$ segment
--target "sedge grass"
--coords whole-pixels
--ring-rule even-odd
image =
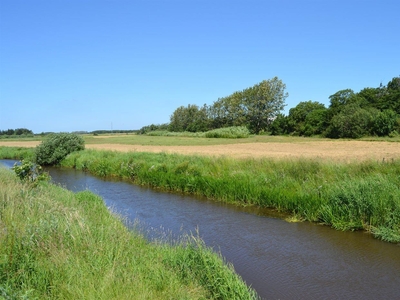
[[[205,246],[201,240],[193,236],[189,236],[174,245],[147,242],[139,233],[130,231],[123,225],[120,218],[108,211],[101,198],[87,191],[74,194],[59,187],[46,183],[34,188],[20,182],[10,171],[0,168],[0,298],[5,299],[193,299],[257,299],[255,292],[248,288],[233,270],[231,266],[226,264],[221,257]]]

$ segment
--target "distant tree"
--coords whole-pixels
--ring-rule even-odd
[[[271,122],[270,129],[271,135],[283,135],[288,133],[292,131],[289,128],[289,121],[288,117],[280,113],[281,114],[278,114],[272,123]]]
[[[285,92],[286,86],[277,76],[269,80],[264,80],[258,84],[254,85],[254,86],[243,91],[243,110],[244,110],[248,126],[251,131],[257,134],[263,130],[267,130],[269,126],[275,118],[283,109],[285,105],[285,100],[288,96],[288,92]]]
[[[314,101],[305,101],[300,103],[295,107],[290,109],[288,119],[289,117],[290,132],[294,132],[300,135],[306,135],[308,136],[321,133],[324,129],[325,120],[326,116],[326,108],[324,104]],[[318,111],[317,114],[313,112]]]
[[[371,112],[367,110],[362,108],[356,103],[349,103],[351,104],[344,105],[340,112],[334,116],[331,120],[329,125],[326,131],[326,136],[332,138],[359,138],[369,133],[369,127],[373,118]]]
[[[371,133],[380,136],[386,136],[396,129],[397,120],[397,116],[395,112],[392,110],[386,110],[382,112],[379,112],[373,120],[372,123],[372,128]]]
[[[190,103],[187,107],[181,106],[176,109],[170,118],[169,130],[178,132],[187,131],[193,132],[202,131],[207,131],[209,122],[207,112],[207,107],[205,104],[201,109],[196,105],[190,105]]]
[[[385,95],[381,98],[383,98],[383,105],[384,109],[390,109],[394,111],[398,114],[400,115],[400,77],[394,77],[387,85],[387,89]]]

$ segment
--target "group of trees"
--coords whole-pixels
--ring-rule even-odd
[[[327,109],[322,103],[310,101],[301,102],[295,107],[290,109],[287,117],[280,113],[271,125],[270,130],[273,135],[290,134],[304,136],[320,135],[332,138],[358,138],[367,135],[384,136],[393,135],[397,135],[400,128],[400,77],[394,77],[386,86],[382,85],[376,88],[365,88],[357,93],[350,89],[341,90],[330,96],[330,104]]]
[[[198,132],[233,126],[245,126],[252,132],[257,134],[267,129],[275,117],[285,107],[285,100],[288,95],[285,91],[286,85],[279,79],[275,77],[272,79],[263,81],[253,86],[225,97],[219,99],[209,106],[205,104],[201,107],[194,105],[182,106],[176,109],[171,116],[169,124],[155,125],[153,124],[142,128],[139,133],[144,133],[154,130],[166,130],[178,132],[188,131],[191,132]]]
[[[209,106],[205,104],[201,107],[194,105],[182,106],[176,109],[171,116],[169,124],[151,125],[143,127],[139,132],[141,134],[156,130],[166,130],[178,132],[186,131],[193,132],[205,131],[232,126],[245,126],[253,133],[269,132],[273,135],[288,135],[309,136],[318,135],[331,138],[358,138],[366,135],[385,136],[399,135],[400,129],[400,77],[394,77],[386,86],[381,84],[376,88],[365,88],[357,93],[350,89],[340,90],[329,97],[330,103],[328,107],[317,101],[305,101],[290,109],[288,116],[281,113],[285,105],[285,100],[288,95],[285,91],[286,86],[276,77],[270,80],[265,80],[251,87],[219,99]]]
[[[0,136],[12,136],[29,135],[33,135],[33,133],[31,130],[24,128],[18,128],[16,129],[0,130]]]

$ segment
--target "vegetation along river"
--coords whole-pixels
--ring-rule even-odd
[[[148,238],[173,237],[188,232],[199,232],[200,237],[233,264],[235,269],[249,285],[253,287],[263,299],[398,299],[400,292],[400,246],[380,241],[363,232],[343,232],[306,222],[298,223],[290,223],[278,218],[273,217],[266,211],[232,206],[197,198],[174,194],[163,193],[136,186],[128,182],[105,180],[71,169],[50,168],[49,171],[53,181],[73,191],[88,189],[100,195],[104,200],[106,205],[126,217],[129,222],[139,221],[147,231]],[[15,162],[3,160],[3,164],[9,167]]]

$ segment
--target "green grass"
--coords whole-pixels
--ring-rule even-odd
[[[114,176],[130,179],[140,185],[146,185],[158,189],[204,196],[211,199],[243,205],[251,205],[274,208],[290,214],[298,219],[326,224],[340,230],[368,230],[381,239],[393,242],[400,242],[400,161],[396,160],[386,163],[370,161],[359,163],[349,163],[343,164],[307,159],[292,160],[246,159],[237,160],[224,157],[189,156],[161,153],[124,153],[105,151],[86,150],[71,154],[63,161],[62,165],[88,171],[99,176]]]
[[[248,288],[228,264],[218,255],[205,246],[201,240],[194,236],[188,236],[172,245],[158,242],[153,243],[147,242],[139,232],[128,230],[119,217],[109,212],[100,198],[88,191],[81,192],[74,194],[57,186],[46,183],[34,188],[20,182],[11,171],[0,168],[0,299],[175,299],[256,299],[255,292]]]
[[[125,153],[106,151],[86,150],[70,154],[62,163],[63,166],[76,168],[103,177],[111,176],[129,179],[140,185],[145,185],[162,190],[198,195],[224,202],[234,203],[238,205],[251,205],[272,208],[290,214],[291,218],[326,224],[340,230],[366,230],[383,240],[396,243],[400,242],[400,160],[385,162],[367,161],[363,162],[339,163],[308,159],[279,160],[265,159],[231,159],[227,157],[213,157],[191,156],[161,153],[145,153],[137,152]]]

